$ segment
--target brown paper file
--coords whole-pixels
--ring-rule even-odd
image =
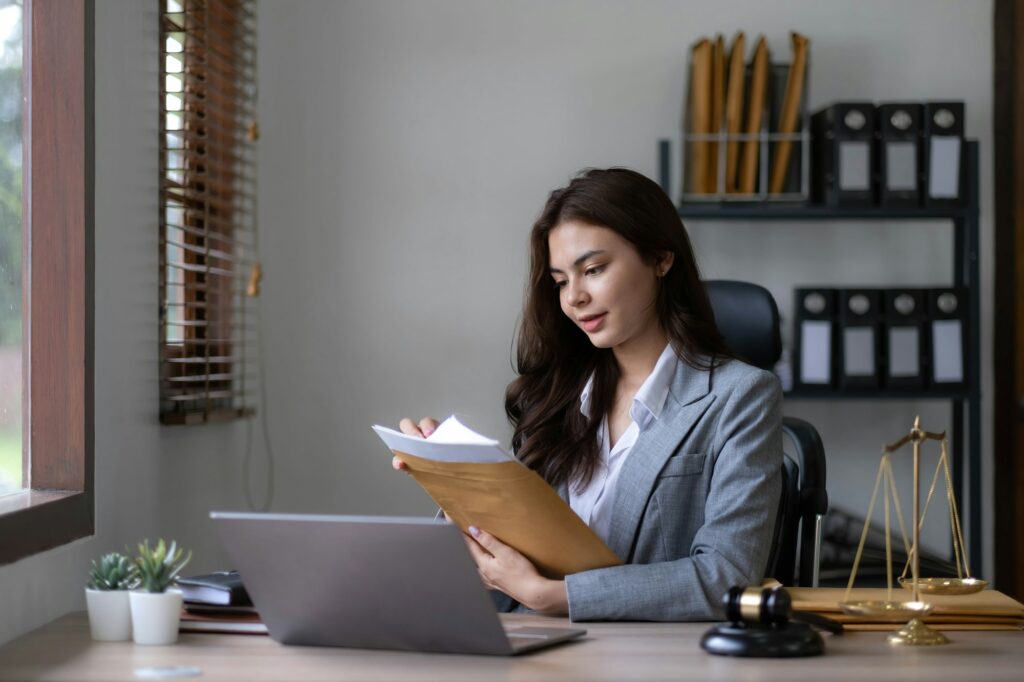
[[[932,615],[947,615],[951,614],[1013,617],[1024,618],[1024,605],[997,590],[985,590],[971,595],[945,595],[921,594],[921,600],[933,605]],[[795,609],[824,612],[831,611],[840,611],[839,603],[845,601],[846,588],[813,588],[787,587]],[[886,588],[855,588],[850,592],[849,601],[882,601],[888,599]],[[896,600],[909,601],[913,598],[910,590],[894,586],[891,597]]]
[[[971,595],[938,595],[922,594],[921,599],[934,607],[924,620],[930,624],[935,623],[939,629],[1019,629],[1024,620],[1024,606],[1006,595],[994,590],[987,590]],[[892,629],[893,623],[879,623],[868,618],[852,617],[842,613],[839,604],[845,600],[846,589],[842,588],[793,588],[786,588],[790,595],[794,609],[819,613],[850,624],[853,629]],[[850,592],[849,601],[883,601],[889,598],[886,588],[855,588]],[[891,599],[907,601],[912,600],[911,591],[894,586]]]
[[[743,32],[739,32],[734,39],[730,53],[725,111],[727,140],[726,149],[726,191],[733,194],[737,188],[737,177],[740,142],[734,138],[741,133],[744,101],[745,71],[745,37]]]
[[[793,49],[793,58],[788,75],[778,132],[788,134],[794,133],[803,94],[809,39],[795,32],[791,34]],[[781,140],[776,144],[770,179],[769,192],[775,194],[782,193],[789,162],[792,145],[791,140]]]
[[[1014,617],[992,616],[950,615],[936,615],[928,614],[923,618],[927,623],[954,624],[993,624],[1017,627],[1023,622],[1020,618]],[[837,613],[829,612],[828,617],[843,623],[859,623],[870,622],[864,617],[851,615],[841,612]]]
[[[538,474],[516,461],[485,463],[446,462],[421,458],[398,451],[392,452],[406,464],[411,475],[465,533],[470,524],[489,532],[530,559],[542,575],[555,579],[583,571],[621,564],[620,560]]]
[[[694,46],[693,51],[690,84],[690,133],[696,135],[706,135],[711,132],[712,102],[712,43],[704,38]],[[689,161],[688,174],[690,187],[686,191],[699,194],[707,194],[710,190],[707,182],[709,165],[710,141],[699,139],[690,141],[687,152]]]
[[[744,130],[746,134],[754,136],[743,143],[739,183],[739,193],[751,194],[755,191],[757,183],[760,140],[757,136],[762,132],[762,117],[767,89],[768,64],[769,60],[766,39],[762,35],[757,42],[754,54],[746,123]]]
[[[708,133],[719,134],[722,130],[724,107],[725,77],[725,47],[723,35],[719,34],[713,46],[712,74],[711,122]],[[707,176],[706,187],[709,193],[715,193],[724,192],[724,187],[719,186],[719,143],[715,141],[710,141],[709,147],[708,178]]]
[[[927,620],[928,625],[932,630],[947,631],[1020,631],[1022,628],[1020,624],[1007,625],[991,623],[937,623]],[[849,623],[844,625],[844,631],[863,631],[872,632],[893,631],[903,627],[904,623]]]

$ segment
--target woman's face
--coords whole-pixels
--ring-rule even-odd
[[[656,314],[656,302],[659,274],[664,274],[671,266],[673,254],[669,253],[658,263],[646,263],[632,244],[611,229],[571,220],[559,224],[549,234],[549,271],[557,288],[562,311],[587,334],[591,342],[598,348],[618,348],[644,341],[655,335],[662,337]]]

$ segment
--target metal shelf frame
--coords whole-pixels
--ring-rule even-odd
[[[966,200],[962,205],[948,208],[916,207],[833,207],[818,205],[768,203],[764,202],[707,204],[682,204],[678,212],[683,219],[735,222],[762,221],[841,221],[848,220],[927,221],[952,221],[954,229],[953,267],[953,284],[968,291],[969,305],[966,340],[967,387],[965,391],[922,390],[914,391],[877,389],[871,390],[795,391],[785,394],[788,400],[947,400],[951,402],[952,426],[950,437],[954,486],[958,496],[958,506],[962,511],[964,495],[968,497],[967,540],[971,571],[975,575],[982,576],[981,451],[980,292],[979,254],[980,210],[978,141],[965,140]],[[969,476],[964,477],[965,429],[967,433],[966,457]]]

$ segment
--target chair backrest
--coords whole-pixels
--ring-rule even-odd
[[[810,422],[790,417],[783,417],[783,432],[792,442],[792,455],[786,454],[783,469],[783,490],[777,518],[772,552],[766,574],[786,585],[810,585],[816,572],[815,549],[817,545],[817,517],[827,512],[825,453],[820,436]],[[728,280],[710,280],[705,283],[717,324],[728,348],[737,356],[752,365],[771,370],[781,355],[781,340],[778,309],[775,301],[768,289],[752,283]]]
[[[780,358],[782,348],[778,309],[775,301],[768,289],[752,283],[728,280],[710,280],[705,283],[717,325],[731,351],[746,362],[759,368],[771,370]]]

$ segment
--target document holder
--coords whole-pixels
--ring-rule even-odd
[[[966,193],[964,166],[964,102],[929,102],[924,105],[924,140],[926,183],[925,203],[928,207],[938,207],[962,206]]]
[[[772,202],[805,203],[810,195],[810,128],[807,108],[810,61],[808,41],[801,36],[794,36],[794,43],[801,46],[792,63],[772,62],[764,36],[756,40],[751,61],[745,61],[746,38],[739,32],[728,50],[728,59],[721,45],[715,50],[707,39],[697,42],[692,51],[682,129],[683,176],[679,186],[681,203]],[[724,87],[718,87],[717,73],[725,76]],[[663,170],[668,168],[668,162],[662,161]]]
[[[872,102],[838,102],[815,113],[812,117],[813,147],[812,182],[814,201],[830,206],[864,206],[873,204],[874,136],[875,109]]]
[[[865,289],[851,289],[839,291],[840,309],[839,316],[840,331],[837,339],[839,364],[839,385],[843,388],[877,388],[880,384],[879,361],[879,331],[881,319],[880,302],[881,298],[879,290]]]
[[[925,351],[927,340],[926,325],[927,315],[925,290],[917,289],[893,289],[885,291],[885,371],[884,382],[887,387],[910,389],[925,387],[927,356]]]
[[[878,199],[881,206],[915,206],[921,204],[922,132],[922,105],[915,103],[890,103],[878,105],[876,126],[879,144],[876,157],[878,169]]]
[[[795,359],[794,388],[809,391],[817,390],[830,391],[833,385],[833,358],[834,342],[833,333],[836,308],[835,301],[835,290],[824,288],[800,288],[796,290],[795,313],[794,355]]]
[[[934,386],[952,390],[965,389],[967,385],[966,364],[967,351],[964,332],[967,319],[967,300],[966,291],[960,288],[929,289],[928,296],[928,308],[931,342],[931,381]]]

